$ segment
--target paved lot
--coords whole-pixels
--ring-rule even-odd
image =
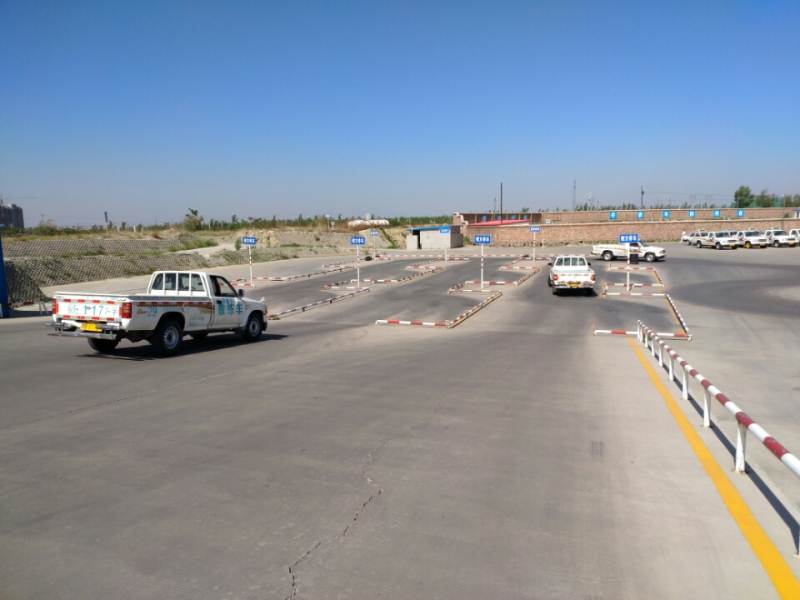
[[[452,318],[446,287],[477,276],[476,260],[406,284],[380,286],[365,296],[272,323],[263,341],[245,346],[228,334],[186,344],[184,355],[156,360],[146,344],[125,345],[112,357],[93,355],[83,340],[46,338],[39,319],[0,321],[0,363],[3,367],[0,425],[0,575],[4,597],[15,598],[700,598],[771,598],[776,589],[664,404],[664,400],[627,339],[590,335],[600,324],[631,329],[642,316],[653,326],[675,324],[662,301],[551,295],[541,274],[452,330],[376,327],[373,319],[394,316]],[[674,246],[659,269],[695,335],[693,342],[675,342],[681,352],[791,449],[800,450],[800,430],[794,402],[798,391],[798,324],[791,294],[798,281],[799,249],[718,253]],[[713,431],[696,429],[796,577],[800,569],[792,555],[791,528],[800,498],[800,487],[772,457],[751,443],[753,473],[774,492],[768,498],[751,477],[730,474],[730,454]],[[286,303],[309,292],[308,281],[264,287]],[[492,260],[486,277],[507,279],[520,274],[496,271],[503,260]],[[731,435],[731,426],[719,409],[719,433]],[[681,411],[696,427],[699,418],[684,402]],[[376,273],[403,266],[375,265]],[[598,260],[599,276],[613,280]]]

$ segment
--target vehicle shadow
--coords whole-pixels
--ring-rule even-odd
[[[270,341],[279,341],[291,336],[281,334],[264,333],[259,339],[249,342],[244,342],[235,334],[226,334],[210,335],[202,340],[185,339],[180,352],[173,357],[164,357],[158,354],[148,342],[141,342],[116,348],[113,353],[105,354],[90,352],[83,355],[87,358],[134,361],[166,360],[227,349],[238,346],[259,344]]]

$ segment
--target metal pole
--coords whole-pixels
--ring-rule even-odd
[[[485,244],[481,244],[481,291],[485,290],[484,289],[484,248]]]
[[[533,245],[532,258],[534,262],[534,266],[535,266],[536,254],[536,232],[534,232],[533,235]]]
[[[359,261],[360,253],[360,245],[356,245],[356,259],[357,281],[357,289],[360,289],[360,259]]]
[[[248,244],[249,267],[250,275],[250,287],[253,288],[254,286],[253,268],[252,261],[252,246]]]
[[[630,243],[626,243],[627,254],[627,258],[626,281],[626,290],[630,293],[630,247],[631,247]]]
[[[500,223],[502,226],[503,216],[503,184],[504,183],[500,182]]]

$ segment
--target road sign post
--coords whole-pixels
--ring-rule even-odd
[[[530,226],[529,229],[530,231],[533,235],[533,243],[532,258],[534,262],[536,259],[536,236],[539,231],[540,233],[540,227],[538,226]]]
[[[257,239],[253,236],[243,236],[242,239],[242,244],[248,247],[248,256],[250,279],[250,287],[252,288],[254,285],[253,269],[252,260],[252,247],[256,245]]]
[[[373,255],[377,255],[376,245],[377,239],[379,235],[379,231],[374,229],[370,230],[370,232],[373,242]]]
[[[449,261],[448,260],[448,250],[450,242],[450,236],[451,230],[449,226],[440,226],[439,230],[440,234],[447,235],[448,237],[448,242],[445,246],[444,250],[445,262]]]
[[[623,233],[625,234],[620,234],[618,239],[620,244],[625,244],[626,248],[627,261],[626,276],[626,290],[630,291],[631,288],[630,283],[630,266],[631,248],[631,244],[639,242],[639,233]]]
[[[355,246],[356,250],[355,265],[357,273],[357,284],[356,289],[360,289],[360,247],[366,244],[366,239],[362,236],[351,236],[351,245]]]
[[[476,244],[480,245],[481,249],[480,277],[480,286],[481,291],[484,291],[485,284],[484,273],[485,272],[484,265],[484,247],[491,244],[491,235],[476,235],[473,239]]]

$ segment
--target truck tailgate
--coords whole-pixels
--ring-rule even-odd
[[[128,300],[128,296],[120,295],[73,293],[55,293],[54,300],[58,303],[57,315],[65,320],[119,322],[120,318],[119,312],[122,304]]]

